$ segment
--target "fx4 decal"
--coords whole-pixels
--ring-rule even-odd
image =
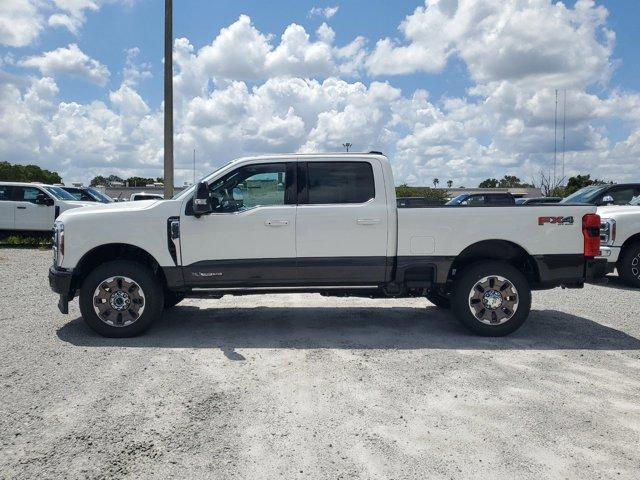
[[[542,217],[538,217],[538,225],[552,224],[559,225],[573,225],[574,221],[573,216],[566,216],[568,217],[560,216],[544,216]]]

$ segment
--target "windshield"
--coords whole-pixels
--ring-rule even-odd
[[[62,200],[67,200],[76,201],[77,199],[72,195],[59,187],[53,186],[43,186],[43,188],[57,199]]]
[[[560,203],[592,203],[595,198],[598,194],[605,186],[600,185],[591,186],[585,187],[575,192],[562,200]]]
[[[446,203],[444,204],[447,205],[459,205],[468,198],[469,194],[462,194],[455,197]]]
[[[110,203],[114,201],[109,197],[98,190],[97,190],[93,188],[86,188],[87,192],[97,200],[103,203]]]

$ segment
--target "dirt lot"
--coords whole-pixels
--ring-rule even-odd
[[[46,278],[51,252],[0,249],[0,383],[0,471],[3,478],[333,478],[617,478],[640,478],[640,291],[623,288],[614,277],[609,286],[535,292],[531,317],[522,329],[509,338],[489,339],[470,336],[446,313],[421,300],[325,299],[317,295],[226,297],[220,301],[187,300],[168,313],[146,336],[118,341],[98,337],[85,326],[74,301],[69,316],[60,315]]]

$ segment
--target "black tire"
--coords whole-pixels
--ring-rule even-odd
[[[452,309],[456,317],[467,328],[474,333],[484,336],[502,336],[510,334],[520,328],[527,318],[531,307],[531,290],[528,282],[522,273],[512,266],[504,262],[493,260],[476,262],[466,267],[456,275],[452,300]],[[498,307],[491,309],[490,307],[484,308],[486,302],[500,302]],[[476,288],[476,284],[486,278],[487,288]],[[492,317],[480,319],[472,311],[475,307],[478,315]],[[490,288],[493,276],[496,288]],[[489,295],[490,290],[497,292]],[[505,318],[496,318],[503,315]],[[494,321],[503,323],[493,323]],[[501,287],[505,288],[504,292]]]
[[[451,300],[450,296],[445,295],[437,290],[433,289],[428,289],[425,296],[428,300],[438,308],[447,309],[451,309]]]
[[[177,292],[165,291],[164,294],[164,308],[169,309],[175,306],[185,298],[185,294]]]
[[[640,288],[640,241],[637,241],[625,246],[622,251],[617,263],[617,268],[621,278],[628,284],[633,287]]]
[[[163,312],[164,298],[163,288],[158,280],[146,266],[130,261],[118,260],[102,264],[97,267],[84,279],[80,292],[79,306],[83,319],[93,330],[106,337],[124,338],[138,335],[150,327],[153,322],[161,317]],[[101,302],[94,298],[94,294],[101,285],[107,285],[105,280],[113,278],[112,282],[118,282],[120,277],[127,278],[133,281],[137,289],[133,285],[129,290],[125,287],[132,284],[126,283],[119,287],[120,291],[137,292],[138,298],[133,300],[139,302],[138,311],[143,310],[132,323],[115,326],[119,322],[112,315],[103,321],[94,308],[94,303],[106,306],[109,311],[108,315],[118,314],[118,311],[109,308],[107,304],[116,292],[118,288],[107,290],[101,289],[105,296],[111,296]],[[133,310],[122,310],[123,315],[128,315]]]

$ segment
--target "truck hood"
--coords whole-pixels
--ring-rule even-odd
[[[129,217],[134,216],[139,214],[144,216],[151,215],[157,210],[162,215],[178,215],[179,213],[181,202],[169,200],[146,200],[142,201],[110,203],[106,204],[100,203],[92,203],[82,208],[75,208],[64,211],[58,219],[63,222],[68,221],[82,221],[97,218],[102,219],[109,216],[117,216],[126,215]]]
[[[94,206],[96,202],[92,202],[80,201],[81,200],[76,201],[66,200],[65,203],[76,207],[81,207]]]
[[[606,206],[597,208],[597,214],[603,218],[607,218],[614,215],[618,215],[622,214],[629,215],[640,215],[640,206],[632,205],[620,205],[618,206]]]

